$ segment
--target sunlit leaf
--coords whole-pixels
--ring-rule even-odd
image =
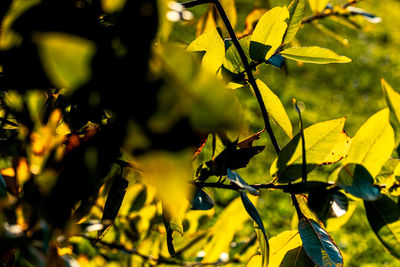
[[[269,246],[267,237],[265,233],[259,226],[255,224],[255,229],[260,246],[260,250],[262,258],[262,262],[260,266],[265,267],[269,266],[268,265],[269,259]]]
[[[348,164],[343,166],[343,167],[339,174],[338,179],[336,182],[339,186],[346,190],[349,193],[357,197],[361,198],[365,200],[375,200],[379,197],[380,193],[380,189],[374,186],[374,180],[370,173],[362,165],[356,164]]]
[[[343,266],[343,258],[339,249],[325,229],[313,220],[304,217],[300,219],[298,228],[300,236],[302,240],[304,248],[308,255],[313,261],[315,263],[320,266]]]
[[[272,119],[284,132],[289,138],[292,138],[293,133],[292,125],[288,116],[278,96],[261,80],[257,79],[256,82],[260,91],[262,98],[268,113]]]
[[[304,128],[304,133],[307,157],[307,172],[309,172],[321,164],[326,164],[325,160],[335,147],[336,145],[346,141],[343,129],[345,118],[341,118],[315,124],[305,129]],[[302,149],[300,139],[300,134],[297,134],[282,150],[279,155],[272,164],[270,170],[271,175],[277,176],[280,182],[285,182],[294,181],[302,176]]]
[[[359,129],[353,139],[350,146],[347,157],[343,161],[343,165],[350,163],[355,163],[363,165],[374,178],[377,175],[384,164],[390,156],[395,146],[394,137],[394,132],[389,122],[389,109],[386,108],[372,115]]]
[[[236,232],[241,230],[243,228],[243,224],[248,220],[248,215],[246,211],[242,208],[242,202],[240,198],[235,198],[228,206],[224,208],[217,221],[213,227],[209,229],[209,241],[203,248],[205,255],[202,261],[204,263],[215,262],[218,260],[221,253],[229,251],[229,247]]]
[[[281,233],[276,236],[274,236],[269,239],[270,249],[270,261],[268,266],[273,267],[278,267],[282,264],[286,254],[291,250],[296,248],[302,245],[299,233],[298,231],[288,230],[290,231],[285,231]]]
[[[384,79],[381,79],[381,83],[387,104],[389,107],[391,112],[394,114],[398,124],[400,124],[400,93],[394,90],[391,86],[391,85],[387,83]]]
[[[306,254],[302,255],[299,253],[302,249],[302,242],[298,231],[289,230],[280,233],[276,236],[272,237],[269,241],[270,245],[270,261],[268,266],[271,267],[289,266],[294,267],[313,266],[309,264],[311,261]],[[308,265],[302,263],[307,261]]]
[[[207,10],[199,20],[196,26],[196,34],[197,36],[213,28],[219,27],[227,34],[224,24],[217,11],[215,6],[210,4]],[[232,26],[235,27],[237,20],[237,14],[235,2],[234,0],[220,0],[221,4],[225,12],[229,19]]]
[[[22,14],[30,8],[40,3],[40,0],[14,0],[10,8],[3,19],[4,20],[0,23],[1,25],[0,48],[5,50],[11,48],[12,46],[19,45],[22,41],[22,37],[13,30],[12,26],[15,20]]]
[[[280,52],[283,57],[297,61],[308,63],[320,64],[339,63],[346,63],[351,62],[350,58],[340,55],[339,55],[332,51],[332,50],[315,46],[309,47],[293,47],[285,49]]]
[[[287,28],[283,43],[287,44],[291,42],[291,41],[295,36],[302,23],[302,20],[304,15],[306,3],[306,0],[292,0],[288,8],[289,12],[289,19],[288,28]]]
[[[317,13],[321,13],[325,8],[329,2],[329,0],[308,0],[310,8],[313,12]]]
[[[289,18],[289,13],[287,7],[275,7],[270,10],[261,17],[256,26],[254,30],[251,38],[250,47],[250,56],[253,60],[257,61],[262,62],[269,59],[276,51],[280,47],[282,43],[283,39],[287,26],[286,20]]]
[[[223,61],[223,66],[232,73],[236,74],[244,72],[245,70],[243,63],[235,46],[231,45],[226,52],[225,57]],[[240,44],[247,58],[250,59],[249,49],[251,36],[247,36],[239,40],[239,44]]]
[[[224,59],[225,53],[225,46],[220,34],[215,27],[214,28],[204,33],[195,39],[188,47],[188,51],[205,51],[205,54],[202,59],[202,67],[214,74],[216,73],[221,66]]]
[[[157,110],[152,116],[149,122],[149,126],[154,132],[163,133],[169,131],[172,126],[181,119],[187,117],[194,128],[201,130],[205,132],[214,130],[227,129],[231,129],[237,127],[238,121],[238,113],[240,109],[234,94],[231,90],[227,90],[223,82],[213,75],[201,68],[198,68],[198,61],[194,58],[192,54],[176,46],[170,44],[163,47],[162,54],[162,59],[165,70],[169,74],[165,78],[170,81],[176,81],[161,88],[158,97]]]
[[[245,20],[245,28],[243,32],[242,33],[238,33],[238,38],[249,35],[250,34],[253,32],[254,28],[258,22],[259,20],[268,10],[264,8],[255,8],[248,14]]]
[[[364,204],[368,220],[373,230],[379,239],[386,248],[391,254],[397,258],[400,258],[400,213],[398,204],[389,197],[383,194],[380,198],[374,201],[364,201]]]
[[[180,153],[162,152],[157,152],[149,153],[139,158],[138,161],[142,170],[141,180],[147,185],[155,189],[157,193],[157,197],[162,201],[165,208],[172,217],[180,215],[182,212],[182,206],[187,205],[186,197],[189,193],[188,180],[190,177],[190,169],[191,156],[189,151],[179,152]]]
[[[96,50],[96,46],[92,41],[76,36],[64,33],[51,32],[49,33],[39,33],[35,34],[34,39],[38,46],[40,57],[45,71],[51,82],[58,88],[63,88],[76,89],[88,82],[91,78],[91,62]]]
[[[349,220],[353,214],[357,206],[353,203],[349,203],[349,206],[347,211],[343,216],[339,217],[333,217],[328,219],[326,223],[326,228],[328,232],[338,231],[342,230],[342,228]]]

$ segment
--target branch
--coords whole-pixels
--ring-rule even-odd
[[[204,182],[194,182],[194,185],[199,188],[205,188],[203,187],[214,188],[224,189],[233,190],[237,190],[241,189],[241,188],[234,184],[226,184],[215,182],[216,183]],[[290,190],[291,185],[278,185],[271,183],[267,183],[269,184],[257,184],[249,185],[252,187],[256,189],[275,189]]]
[[[233,42],[233,43],[237,50],[242,62],[246,72],[248,80],[254,91],[256,97],[264,120],[265,128],[268,134],[277,154],[279,154],[280,150],[279,144],[278,144],[275,136],[272,130],[269,120],[269,115],[267,111],[264,103],[259,89],[257,85],[250,66],[246,55],[241,46],[233,28],[226,13],[221,4],[219,0],[212,0],[217,9],[224,24]]]
[[[322,13],[315,14],[306,18],[305,17],[302,21],[302,24],[310,23],[316,20],[324,18],[331,16],[344,16],[338,12],[333,12],[335,11],[329,10],[332,12],[328,12],[322,11]],[[350,6],[362,1],[363,0],[352,0],[354,1],[350,1],[342,5],[343,10],[344,9]]]

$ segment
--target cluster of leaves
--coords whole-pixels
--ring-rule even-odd
[[[400,123],[400,94],[382,79],[382,87],[388,107],[371,116],[352,138],[343,131],[346,118],[318,122],[304,129],[300,109],[294,99],[294,105],[299,115],[300,131],[294,135],[292,124],[278,95],[256,76],[260,66],[265,63],[284,70],[286,60],[318,64],[347,63],[351,60],[328,49],[315,46],[297,47],[295,37],[303,23],[317,23],[326,16],[354,26],[353,17],[361,15],[373,23],[380,18],[354,6],[358,0],[332,6],[325,0],[294,0],[287,6],[254,9],[246,19],[246,27],[239,40],[232,25],[237,22],[233,0],[195,0],[182,4],[151,0],[123,1],[66,0],[58,2],[46,0],[8,0],[1,3],[0,68],[0,139],[0,262],[7,266],[54,266],[103,265],[115,262],[136,266],[161,265],[210,265],[233,264],[255,266],[343,266],[343,256],[324,226],[334,221],[337,228],[351,217],[352,201],[362,200],[372,229],[392,255],[400,257],[399,235],[400,215],[398,204],[400,181],[400,160],[395,158],[400,147],[394,137]],[[255,206],[263,189],[281,190],[291,196],[297,217],[293,228],[268,239],[268,227]],[[269,168],[273,180],[250,185],[238,172],[266,148],[253,142],[263,137],[269,138],[277,156]],[[173,26],[170,21],[191,19],[188,8],[207,3],[208,9],[198,22],[198,37],[185,48],[168,40]],[[239,92],[250,90],[257,101],[265,128],[255,132],[248,129],[242,115]],[[336,163],[337,167],[326,182],[308,180],[307,174],[320,166]],[[289,140],[281,149],[270,122],[277,125]],[[224,203],[214,201],[222,190],[234,191],[235,197]],[[312,12],[311,17],[304,17],[308,6]]]

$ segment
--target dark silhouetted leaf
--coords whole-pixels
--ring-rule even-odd
[[[105,225],[104,229],[99,231],[96,239],[99,240],[103,237],[109,228],[113,223],[118,213],[123,201],[129,182],[123,177],[118,175],[114,179],[111,185],[104,208],[104,209],[101,221]]]
[[[302,239],[304,248],[309,257],[313,260],[314,263],[322,267],[329,266],[343,266],[343,258],[339,249],[330,236],[318,223],[313,220],[302,217],[299,222],[298,227],[301,239]]]
[[[201,165],[197,170],[196,174],[197,178],[201,181],[205,181],[209,177],[213,175],[218,176],[222,176],[227,174],[227,169],[235,170],[241,168],[246,167],[249,162],[251,158],[263,151],[266,146],[256,146],[236,149],[236,144],[232,144],[234,145],[230,145],[225,149],[213,160],[208,161]]]
[[[267,64],[268,63],[275,67],[280,68],[282,67],[285,62],[284,56],[283,58],[280,54],[276,54],[272,56],[267,60]]]
[[[213,208],[214,207],[214,203],[211,197],[205,192],[201,189],[200,188],[196,188],[193,198],[192,203],[191,201],[192,206],[192,210],[208,210]]]
[[[391,254],[397,258],[400,258],[400,212],[398,204],[386,195],[381,195],[381,197],[374,201],[364,201],[367,218],[371,227],[379,239]]]
[[[262,220],[256,208],[247,196],[245,192],[244,191],[240,191],[241,198],[243,205],[245,208],[247,212],[253,220],[255,224],[255,228],[257,236],[259,241],[262,258],[262,266],[264,267],[268,266],[269,258],[269,247],[268,240]]]
[[[0,173],[0,198],[6,197],[7,195],[7,187],[4,179],[2,175]]]
[[[357,197],[361,198],[365,200],[375,200],[379,197],[380,193],[379,188],[375,187],[373,178],[366,168],[359,164],[354,164],[350,163],[350,164],[345,165],[339,173],[338,179],[336,183],[341,187],[351,194]]]

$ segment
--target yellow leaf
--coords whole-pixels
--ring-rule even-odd
[[[258,86],[263,100],[267,110],[272,119],[284,132],[290,139],[293,137],[292,130],[292,125],[286,112],[279,98],[265,83],[258,79],[257,78],[256,82]]]
[[[381,79],[381,83],[387,104],[389,106],[390,110],[395,116],[397,120],[397,123],[400,124],[400,93],[396,91],[383,79]]]
[[[279,267],[287,252],[298,247],[302,245],[302,242],[298,231],[293,230],[289,230],[281,233],[269,239],[270,249],[270,260],[269,267]]]
[[[350,203],[347,211],[344,215],[340,217],[336,217],[328,219],[326,223],[326,229],[328,232],[339,231],[340,231],[344,224],[346,224],[354,212],[357,206],[353,203]]]
[[[219,217],[216,223],[210,230],[209,237],[211,238],[209,242],[204,246],[205,256],[202,261],[204,263],[216,262],[219,258],[220,254],[224,252],[228,252],[230,249],[230,245],[235,234],[237,232],[243,229],[243,225],[249,218],[249,217],[243,206],[240,197],[232,201],[223,211]]]
[[[335,150],[337,145],[347,141],[343,137],[343,128],[345,121],[345,117],[333,120],[327,121],[314,124],[304,130],[305,144],[307,156],[307,170],[308,172],[314,169],[315,167],[325,163],[325,159]],[[280,182],[284,182],[293,181],[301,177],[302,173],[301,163],[302,161],[302,147],[299,134],[298,134],[283,148],[279,155],[272,164],[270,169],[271,175],[278,176]]]
[[[350,146],[347,157],[343,160],[343,165],[350,163],[362,164],[370,173],[374,177],[378,174],[383,165],[390,156],[395,146],[394,132],[389,122],[389,109],[385,108],[371,116],[359,129],[353,139]]]
[[[90,63],[95,53],[96,47],[92,41],[74,35],[52,32],[54,33],[38,33],[34,36],[34,40],[38,45],[39,53],[45,72],[53,84],[58,88],[63,88],[76,89],[89,81],[91,77],[91,72]]]
[[[254,255],[247,264],[246,267],[258,267],[262,266],[262,256],[257,254],[258,255]]]
[[[106,13],[112,13],[121,10],[124,6],[126,2],[126,0],[101,0],[102,8]]]
[[[182,212],[181,207],[187,203],[186,197],[189,193],[188,182],[191,177],[191,155],[190,151],[186,151],[178,153],[164,152],[158,151],[160,152],[155,152],[149,153],[139,158],[138,161],[141,166],[142,172],[141,179],[146,186],[153,187],[157,193],[157,197],[161,200],[171,216],[179,216]]]
[[[309,0],[309,5],[311,10],[315,13],[321,13],[325,8],[329,1],[330,0]]]
[[[261,61],[267,60],[275,53],[282,43],[285,32],[287,25],[286,21],[289,17],[289,12],[286,6],[284,7],[276,7],[270,10],[262,16],[254,30],[251,38],[250,47],[250,55],[253,60]]]
[[[204,51],[206,52],[202,60],[202,67],[211,73],[216,74],[218,70],[221,66],[225,55],[225,47],[224,42],[216,28],[212,28],[195,39],[188,47],[188,51]]]
[[[351,59],[345,56],[339,55],[332,51],[332,50],[315,46],[308,47],[292,47],[285,49],[281,51],[281,55],[286,58],[297,61],[301,62],[318,64],[341,63],[347,63],[351,62]]]

